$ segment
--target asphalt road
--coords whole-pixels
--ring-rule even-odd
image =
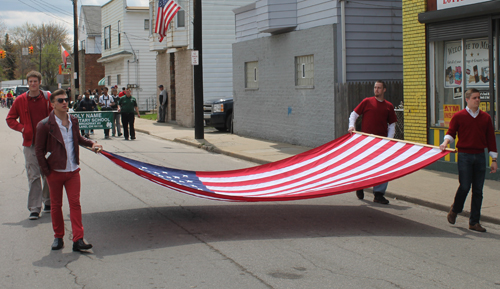
[[[53,237],[49,213],[36,221],[28,220],[26,179],[20,134],[10,130],[3,120],[0,125],[1,143],[0,174],[0,288],[281,288],[500,288],[499,262],[500,258],[500,226],[487,223],[488,233],[484,234],[468,231],[466,218],[459,218],[456,226],[449,225],[443,212],[395,200],[388,206],[374,204],[370,200],[358,201],[353,193],[312,200],[276,203],[232,203],[204,200],[167,190],[118,167],[103,157],[85,150],[81,152],[82,186],[81,201],[86,240],[94,245],[94,249],[86,254],[72,252],[68,204],[65,199],[64,210],[66,225],[65,247],[59,251],[50,251]],[[190,170],[228,170],[252,166],[252,163],[140,134],[134,142],[120,139],[104,140],[102,130],[91,137],[103,144],[106,150],[153,164]],[[0,108],[0,117],[4,120],[8,110]]]

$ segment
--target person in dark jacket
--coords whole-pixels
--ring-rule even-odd
[[[78,111],[85,111],[83,112],[96,111],[97,109],[97,105],[94,100],[90,98],[91,91],[89,90],[87,90],[84,95],[84,97],[80,102]],[[89,130],[85,130],[85,137],[89,138]]]
[[[77,118],[68,114],[68,109],[69,99],[64,90],[58,89],[51,95],[50,100],[53,110],[47,117],[38,123],[35,145],[36,156],[41,169],[46,177],[49,185],[51,200],[51,208],[52,222],[55,240],[52,245],[52,250],[58,250],[63,248],[64,224],[62,209],[63,187],[65,188],[70,208],[70,218],[72,227],[73,243],[73,251],[87,250],[92,248],[92,244],[87,244],[83,241],[84,233],[80,203],[80,188],[81,184],[79,170],[79,145],[91,147],[96,153],[102,150],[102,146],[86,138],[82,137],[79,133],[79,127]]]

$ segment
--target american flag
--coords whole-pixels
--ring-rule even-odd
[[[190,195],[214,200],[251,202],[264,201],[287,201],[322,197],[354,191],[384,183],[411,173],[428,165],[447,155],[449,151],[442,151],[438,148],[425,145],[410,143],[364,134],[346,135],[314,149],[283,160],[250,168],[228,171],[205,172],[201,171],[189,171],[163,167],[141,162],[103,151],[103,155],[120,166],[140,176],[167,188]]]
[[[160,0],[158,3],[157,17],[156,20],[155,33],[159,34],[159,42],[162,42],[167,32],[168,26],[170,22],[175,15],[181,8],[174,0]]]

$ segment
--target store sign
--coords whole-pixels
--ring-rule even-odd
[[[71,112],[71,114],[77,117],[79,122],[79,127],[81,130],[96,129],[109,129],[113,128],[113,111],[99,112],[101,111],[94,111],[92,112]]]
[[[436,0],[437,2],[437,10],[452,8],[469,5],[485,2],[489,2],[493,0]]]
[[[465,45],[465,56],[466,62],[465,81],[467,87],[473,87],[477,88],[482,87],[489,87],[489,81],[490,77],[489,68],[489,53],[488,42],[486,38],[482,38],[484,39],[468,40]]]
[[[444,105],[444,126],[447,127],[448,127],[451,120],[454,114],[460,111],[460,105]]]
[[[445,66],[444,70],[445,74],[445,80],[444,87],[449,88],[461,86],[462,82],[462,61],[463,55],[461,41],[454,41],[452,42],[447,42],[445,48]]]

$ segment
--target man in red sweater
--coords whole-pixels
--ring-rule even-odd
[[[394,106],[389,101],[385,100],[386,84],[381,80],[377,80],[374,86],[374,92],[375,96],[366,98],[357,106],[351,114],[349,120],[349,128],[348,130],[351,134],[355,129],[355,122],[360,115],[363,115],[362,124],[362,131],[366,133],[377,135],[385,137],[393,138],[395,133],[395,125],[397,121],[397,117],[394,110]],[[389,201],[384,197],[388,184],[387,182],[373,187],[374,198],[374,202],[382,204],[389,204]],[[359,190],[355,193],[360,200],[364,198],[364,190]]]
[[[23,139],[23,149],[25,160],[25,165],[29,183],[28,206],[30,213],[29,220],[35,220],[39,218],[42,207],[42,202],[45,204],[44,212],[50,213],[50,196],[48,186],[44,176],[41,173],[35,152],[35,147],[36,127],[39,121],[47,117],[52,110],[48,98],[51,93],[40,90],[41,78],[41,74],[36,71],[30,71],[27,75],[29,90],[17,97],[9,111],[6,119],[8,126],[12,129],[22,133]]]
[[[455,198],[447,217],[449,223],[455,224],[458,213],[462,212],[466,198],[472,185],[471,212],[469,222],[469,229],[481,232],[487,232],[480,224],[480,213],[483,196],[483,190],[486,168],[486,160],[483,149],[487,148],[492,159],[490,173],[495,173],[497,170],[497,154],[496,142],[492,120],[489,114],[479,109],[480,99],[480,94],[478,90],[473,88],[468,90],[465,95],[467,104],[466,108],[456,113],[452,118],[450,122],[449,128],[443,142],[440,146],[441,150],[445,150],[448,144],[453,142],[458,132],[459,139],[456,145],[458,152],[458,161],[459,183]]]

